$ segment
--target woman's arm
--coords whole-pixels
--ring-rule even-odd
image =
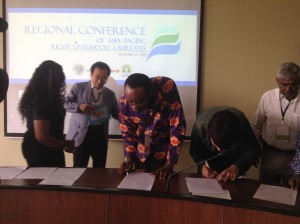
[[[69,141],[64,140],[60,140],[54,137],[49,133],[50,128],[49,120],[34,120],[33,125],[34,123],[34,130],[35,138],[44,145],[50,148],[57,149],[61,149],[66,151],[69,152],[73,151],[74,147],[74,140],[67,140]],[[73,145],[72,143],[73,141]]]

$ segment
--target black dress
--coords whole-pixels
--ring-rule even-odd
[[[60,140],[64,140],[64,134],[63,136],[64,127],[65,109],[62,107],[56,108],[52,108],[33,105],[28,109],[29,115],[27,121],[27,130],[25,133],[22,145],[22,151],[25,158],[27,162],[29,167],[65,167],[65,162],[64,151],[60,148],[61,149],[50,148],[46,146],[41,143],[35,138],[33,120],[49,120],[50,127],[49,128],[50,135]]]

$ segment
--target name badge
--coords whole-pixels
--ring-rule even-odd
[[[290,130],[289,125],[283,124],[281,124],[276,126],[276,141],[279,142],[289,142],[290,140]]]
[[[89,125],[101,125],[106,122],[108,121],[109,117],[109,111],[107,106],[103,104],[94,104],[94,108],[90,116],[87,117],[88,121],[89,121]]]
[[[150,147],[151,135],[151,131],[150,130],[146,130],[145,133],[145,140],[144,144],[145,148],[145,151],[150,151]]]

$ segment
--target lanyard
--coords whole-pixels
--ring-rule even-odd
[[[93,101],[93,103],[97,103],[98,102],[100,97],[102,93],[102,89],[96,93],[98,93],[98,96],[96,97],[94,96],[93,91],[92,89],[91,93]]]
[[[281,111],[282,119],[282,124],[284,124],[284,117],[288,108],[290,104],[290,100],[289,102],[287,106],[286,106],[284,110],[283,111],[282,105],[282,101],[283,97],[281,97],[280,102]]]

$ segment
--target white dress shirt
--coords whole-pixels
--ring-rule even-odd
[[[280,93],[279,88],[276,88],[271,90],[264,93],[261,98],[256,112],[255,113],[251,124],[255,134],[257,137],[262,136],[265,141],[270,145],[278,149],[284,150],[288,150],[295,149],[296,138],[297,136],[297,131],[300,130],[300,107],[299,100],[300,98],[299,91],[297,96],[290,102],[283,97]],[[281,107],[283,111],[287,108],[286,112],[284,116],[284,124],[288,125],[290,133],[290,138],[289,142],[282,142],[276,141],[276,127],[282,123],[282,116]]]

